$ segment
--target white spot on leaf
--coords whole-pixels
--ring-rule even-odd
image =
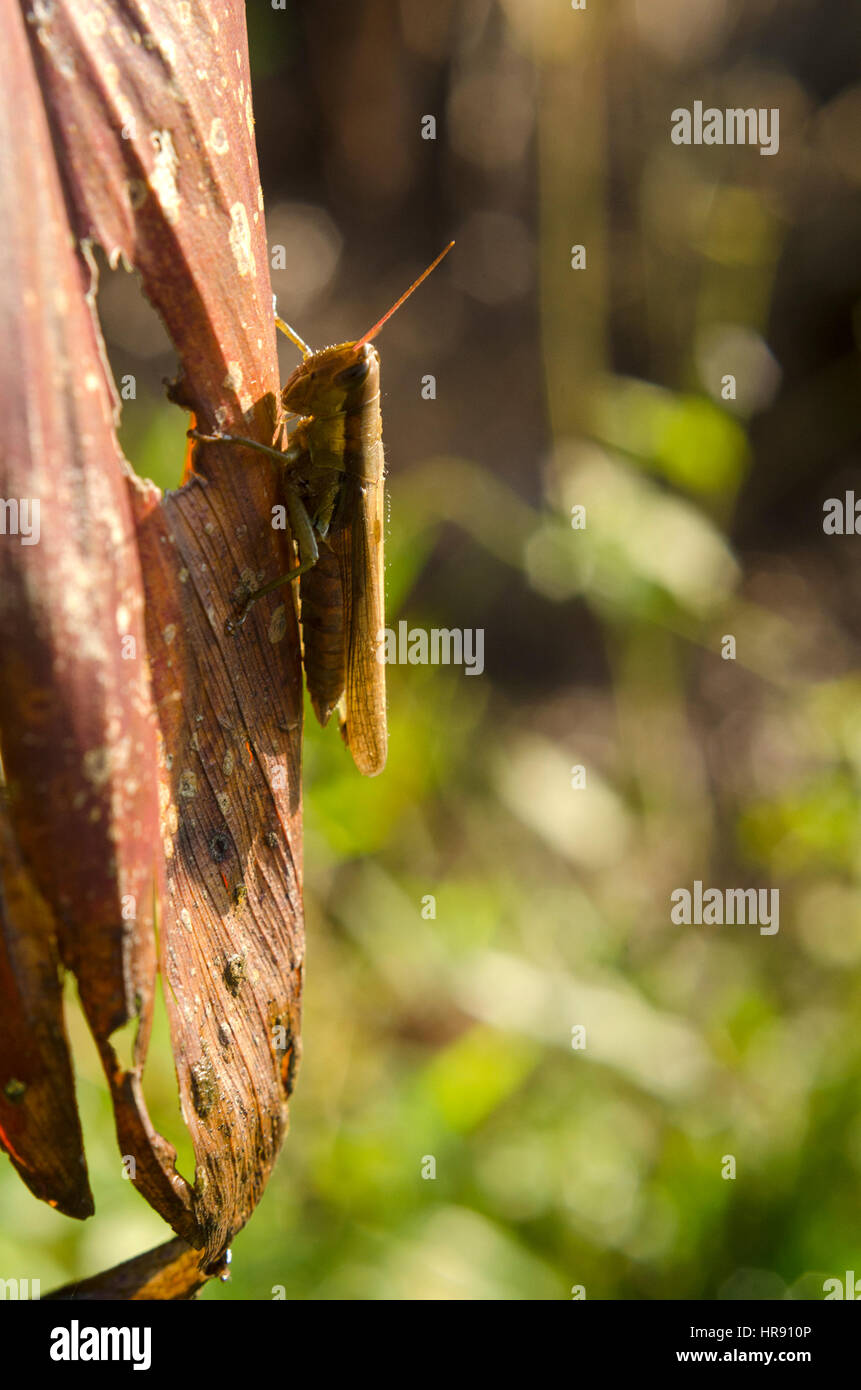
[[[230,208],[231,225],[229,236],[230,244],[240,277],[256,274],[256,265],[252,249],[250,224],[244,203],[238,201]]]
[[[228,153],[229,149],[229,144],[226,131],[223,120],[219,117],[215,117],[211,123],[208,144],[215,154],[222,155]]]
[[[150,140],[156,152],[154,167],[150,177],[150,183],[164,212],[168,223],[175,224],[180,218],[180,198],[176,178],[178,159],[170,132],[165,130],[151,132]]]

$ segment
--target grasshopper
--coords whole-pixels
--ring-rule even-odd
[[[275,324],[300,349],[303,359],[281,391],[284,414],[299,418],[283,449],[286,424],[282,422],[273,448],[236,435],[189,432],[191,439],[237,444],[272,457],[280,466],[287,513],[298,552],[297,566],[248,595],[238,617],[228,622],[229,632],[242,625],[253,603],[284,584],[298,580],[306,683],[316,716],[323,727],[337,708],[343,736],[360,773],[373,777],[384,769],[387,751],[385,672],[381,647],[384,637],[384,466],[379,376],[380,359],[371,339],[451,249],[452,241],[378,322],[358,340],[314,351],[276,314]]]

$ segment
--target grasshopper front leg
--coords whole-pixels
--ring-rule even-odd
[[[189,429],[186,437],[202,442],[223,443],[230,443],[262,453],[271,458],[283,467],[291,463],[293,456],[289,449],[285,452],[250,439],[225,433],[206,434],[196,429]]]

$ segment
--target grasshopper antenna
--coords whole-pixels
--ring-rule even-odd
[[[278,315],[276,298],[273,294],[273,314],[276,327],[288,337],[301,352],[304,358],[313,355],[313,351],[290,326]]]
[[[372,339],[385,323],[439,264],[455,244],[453,239],[446,247],[414,282],[400,297],[381,319],[354,344],[354,350],[359,348]]]
[[[290,326],[276,314],[275,319],[276,327],[286,335],[302,353],[303,359],[313,355],[313,351]]]

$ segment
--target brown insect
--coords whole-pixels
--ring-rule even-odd
[[[275,458],[282,470],[284,500],[299,559],[296,567],[253,592],[246,600],[239,616],[227,625],[233,632],[243,623],[252,604],[285,583],[299,579],[305,674],[310,698],[319,721],[324,727],[337,708],[342,733],[360,773],[372,777],[384,769],[387,747],[384,639],[384,464],[380,402],[379,355],[370,340],[451,249],[452,241],[378,322],[358,340],[314,351],[278,316],[274,322],[302,352],[303,359],[282,389],[282,404],[286,414],[299,417],[284,449],[225,434],[206,435],[192,429],[192,439],[233,442]],[[282,443],[285,425],[281,425],[276,444]]]

